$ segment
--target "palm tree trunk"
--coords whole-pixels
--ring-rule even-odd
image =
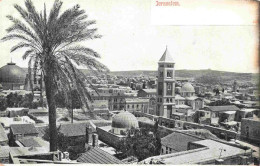
[[[73,123],[73,107],[71,110],[71,123]]]
[[[41,79],[40,84],[40,98],[41,106],[43,109],[43,78],[42,80],[43,76],[42,78],[43,75],[41,71],[41,74],[40,81]]]
[[[46,70],[46,75],[44,78],[46,94],[47,101],[49,109],[49,124],[50,142],[50,151],[57,151],[57,136],[56,119],[56,108],[54,95],[55,92],[54,85],[52,77],[52,73],[47,71]]]

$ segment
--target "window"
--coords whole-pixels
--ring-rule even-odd
[[[158,84],[158,95],[163,95],[163,84],[164,83],[160,82]]]
[[[160,77],[163,77],[163,71],[160,71]]]
[[[172,93],[172,83],[167,83],[167,88],[166,95],[170,95],[171,97]]]
[[[132,105],[132,108],[134,108],[134,105]]]
[[[130,105],[127,105],[127,108],[130,108]]]
[[[169,68],[173,68],[173,65],[172,64],[168,64],[167,67]]]
[[[139,105],[137,103],[137,108],[139,108]]]
[[[172,71],[167,71],[167,78],[172,78]]]

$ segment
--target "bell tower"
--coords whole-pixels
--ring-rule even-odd
[[[168,118],[171,118],[171,114],[175,111],[175,71],[174,66],[175,64],[167,49],[167,45],[164,53],[160,59],[158,63],[158,71],[157,90],[157,98],[156,115]]]

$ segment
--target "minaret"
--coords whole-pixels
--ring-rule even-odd
[[[175,75],[174,64],[175,64],[167,49],[167,45],[164,53],[160,59],[158,63],[158,72],[157,91],[157,102],[156,115],[168,118],[170,118],[173,111],[175,111]]]

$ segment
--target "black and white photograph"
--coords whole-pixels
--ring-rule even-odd
[[[99,165],[103,164],[160,165],[260,165],[260,120],[259,83],[260,45],[259,20],[260,7],[258,0],[81,0],[0,0],[0,150],[0,166],[8,164],[70,164]]]

